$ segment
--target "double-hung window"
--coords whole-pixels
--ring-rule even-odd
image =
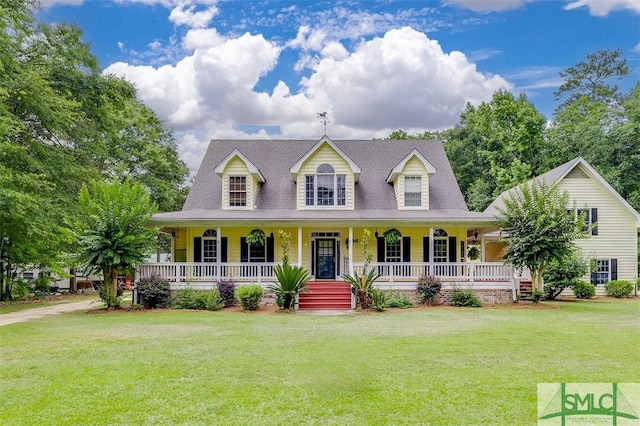
[[[422,206],[422,178],[419,176],[404,176],[404,201],[405,207],[418,207]]]
[[[346,175],[336,174],[334,168],[328,164],[322,164],[317,169],[315,175],[305,175],[305,206],[346,206]]]
[[[247,205],[247,191],[246,176],[229,176],[229,207],[243,207]]]

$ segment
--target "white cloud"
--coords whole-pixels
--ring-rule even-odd
[[[303,81],[306,94],[311,98],[323,100],[330,105],[336,121],[353,128],[381,129],[386,128],[411,128],[420,127],[427,129],[448,127],[457,123],[461,111],[467,102],[478,103],[489,98],[498,89],[512,87],[507,81],[498,76],[486,76],[478,72],[461,52],[444,53],[437,41],[431,40],[424,34],[407,27],[389,31],[383,36],[361,44],[350,56],[342,60],[323,58],[315,68],[312,76]]]
[[[502,11],[514,9],[521,7],[526,3],[534,0],[448,0],[444,3],[469,9],[478,12],[483,12]]]
[[[196,5],[194,4],[189,5],[181,4],[173,8],[169,16],[169,20],[176,25],[184,25],[193,28],[203,28],[207,26],[218,12],[218,9],[214,6],[207,7],[203,10],[196,10]]]
[[[502,54],[502,51],[495,49],[480,49],[468,53],[469,61],[476,62],[488,59]]]
[[[218,46],[225,42],[225,40],[214,27],[209,29],[192,29],[187,32],[182,42],[183,49],[192,50],[202,48],[213,47]]]
[[[574,0],[576,1],[571,1],[565,6],[565,10],[571,10],[583,7],[587,7],[591,15],[603,17],[608,15],[610,12],[618,10],[628,10],[636,13],[640,13],[640,0]]]
[[[300,138],[314,138],[322,135],[322,126],[316,118],[317,111],[328,111],[330,116],[329,135],[338,138],[360,138],[383,137],[399,127],[411,132],[445,128],[457,123],[461,111],[467,102],[477,103],[489,99],[495,90],[512,87],[503,77],[483,75],[461,52],[445,53],[437,41],[429,39],[424,33],[406,27],[386,32],[384,36],[361,42],[350,50],[336,40],[329,40],[310,30],[297,42],[301,49],[306,46],[312,47],[311,76],[302,79],[298,90],[294,91],[283,81],[277,82],[270,91],[256,89],[258,82],[275,68],[283,48],[259,35],[246,34],[233,38],[224,38],[214,30],[192,28],[183,40],[183,47],[191,51],[175,64],[158,67],[116,63],[108,67],[104,72],[124,76],[136,85],[140,98],[158,113],[168,126],[176,129],[181,156],[193,171],[197,168],[209,138],[273,138],[273,126],[281,130],[277,137]]]
[[[640,52],[640,43],[639,43],[634,47],[633,51],[636,52]]]

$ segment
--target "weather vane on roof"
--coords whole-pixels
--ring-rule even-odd
[[[318,115],[317,116],[323,124],[324,126],[324,135],[326,135],[326,129],[327,125],[329,122],[328,117],[328,113],[326,112],[320,112],[316,114]]]

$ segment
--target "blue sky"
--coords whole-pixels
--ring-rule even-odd
[[[383,137],[399,127],[412,133],[455,126],[466,103],[486,102],[497,89],[507,89],[516,94],[523,92],[549,120],[558,103],[552,94],[562,82],[557,73],[601,49],[621,49],[633,72],[618,84],[626,94],[640,78],[640,0],[549,0],[333,1],[143,0],[41,0],[43,7],[38,18],[51,22],[73,22],[80,26],[105,72],[123,76],[136,85],[139,95],[176,133],[180,154],[193,171],[197,168],[210,138],[319,138],[324,131],[315,113],[327,111],[331,120],[326,133],[333,138],[364,138]]]

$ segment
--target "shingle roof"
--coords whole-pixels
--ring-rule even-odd
[[[205,155],[182,211],[156,214],[153,218],[159,221],[171,220],[242,219],[318,219],[322,220],[341,219],[403,219],[410,220],[423,219],[482,220],[490,217],[483,213],[469,212],[450,165],[441,142],[433,140],[331,140],[338,147],[362,169],[359,181],[356,185],[355,210],[296,210],[296,186],[288,170],[319,141],[309,140],[212,140]],[[214,173],[215,167],[236,148],[260,170],[266,181],[260,189],[256,202],[256,209],[251,211],[221,209],[222,193],[221,178]],[[430,210],[398,210],[393,187],[385,181],[391,170],[414,149],[426,158],[438,171],[430,177]]]
[[[631,216],[635,217],[640,228],[640,215],[606,180],[585,160],[581,157],[577,157],[565,163],[514,188],[505,191],[486,208],[484,212],[492,216],[499,214],[499,210],[504,208],[504,201],[513,191],[517,191],[525,185],[529,185],[534,181],[543,181],[550,185],[555,185],[575,168],[579,166],[586,172],[588,176],[596,181],[615,199],[619,202],[621,206],[629,212]]]

